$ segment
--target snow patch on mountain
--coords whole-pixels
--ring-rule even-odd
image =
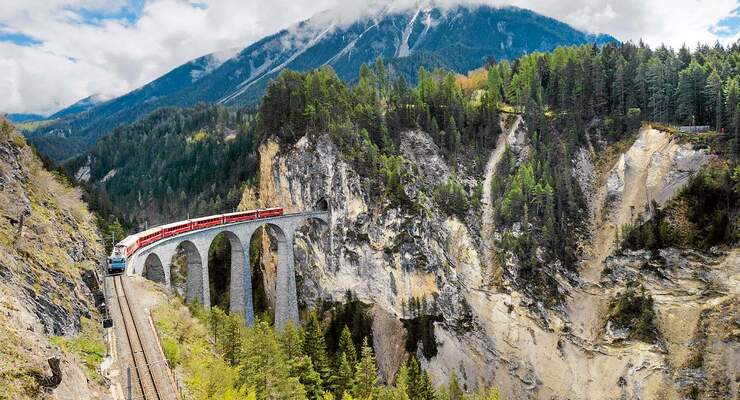
[[[404,30],[401,43],[396,53],[396,57],[405,57],[409,55],[409,48],[408,41],[414,26],[414,24],[420,13],[423,8],[419,7],[412,17]]]

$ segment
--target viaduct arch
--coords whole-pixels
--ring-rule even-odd
[[[296,230],[306,221],[317,220],[325,224],[329,222],[329,212],[325,209],[320,211],[286,214],[281,216],[221,225],[215,227],[189,232],[160,240],[136,252],[129,260],[126,274],[131,275],[141,275],[169,286],[171,282],[171,264],[178,251],[185,253],[187,265],[186,302],[191,303],[198,302],[206,307],[210,307],[208,251],[216,236],[223,233],[228,240],[231,248],[230,295],[230,311],[241,313],[250,327],[254,324],[254,310],[252,302],[252,288],[249,250],[252,237],[259,227],[268,225],[277,236],[278,260],[276,282],[275,327],[280,330],[290,321],[295,324],[299,324],[293,248]],[[169,263],[163,266],[162,259]]]

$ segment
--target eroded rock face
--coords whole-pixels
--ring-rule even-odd
[[[103,246],[92,216],[80,199],[80,193],[63,185],[47,172],[18,133],[13,132],[7,137],[0,135],[0,247],[0,346],[3,350],[0,365],[0,383],[8,398],[35,398],[82,399],[103,398],[107,395],[97,383],[89,382],[79,360],[51,342],[50,336],[73,337],[81,331],[83,318],[97,319],[95,306],[101,299],[92,294],[97,287],[91,275],[92,269],[105,258]],[[62,382],[42,393],[39,378],[52,375],[46,359],[53,356],[59,357],[62,374]],[[4,120],[0,120],[0,131],[7,127]]]
[[[618,280],[601,282],[601,261],[597,269],[566,276],[556,264],[549,273],[560,283],[572,301],[562,310],[551,310],[510,283],[505,290],[492,288],[484,282],[480,217],[462,220],[444,215],[430,199],[429,191],[451,171],[426,133],[417,131],[402,134],[403,153],[415,178],[403,188],[410,199],[421,207],[420,213],[397,207],[368,191],[372,185],[347,161],[328,135],[302,138],[296,145],[282,148],[272,141],[261,149],[262,166],[259,193],[262,206],[281,205],[291,210],[309,210],[321,199],[326,199],[331,213],[328,227],[317,224],[304,227],[296,241],[295,252],[301,302],[310,307],[320,299],[342,301],[348,289],[361,301],[375,305],[374,345],[384,378],[392,377],[400,359],[390,350],[399,347],[399,324],[392,321],[409,316],[404,306],[413,298],[425,297],[440,321],[434,324],[438,354],[429,360],[417,354],[438,383],[444,383],[453,369],[466,387],[471,390],[480,385],[497,384],[507,398],[679,398],[687,373],[681,373],[673,353],[676,346],[607,340],[603,310],[613,287],[624,284]],[[623,215],[641,196],[627,193],[635,176],[658,202],[665,203],[708,159],[707,154],[673,142],[662,133],[649,131],[619,161],[605,183],[595,178],[593,154],[585,150],[574,161],[583,176],[578,179],[594,213],[594,236],[614,237],[611,231],[602,232],[601,211]],[[719,321],[713,303],[673,301],[667,309],[659,298],[656,305],[661,331],[697,326],[698,320],[675,322],[665,316],[695,309],[708,321]],[[520,159],[527,157],[526,127],[517,125],[504,141]],[[717,364],[726,363],[735,347],[715,345]],[[656,292],[684,293],[689,282],[679,280],[671,287],[655,287]],[[644,279],[612,265],[615,279]],[[582,333],[577,316],[587,319],[594,334]],[[600,261],[613,251],[605,239],[601,250]],[[483,182],[485,176],[463,176],[461,180]],[[518,266],[513,260],[511,265],[505,265],[504,277]],[[736,269],[724,278],[737,281]],[[714,344],[714,337],[705,341],[707,347]],[[629,263],[610,258],[609,263]],[[585,281],[582,287],[571,283]]]

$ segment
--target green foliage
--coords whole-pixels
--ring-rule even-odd
[[[251,388],[255,391],[257,399],[304,399],[306,395],[305,390],[298,378],[290,375],[290,371],[287,361],[273,330],[267,323],[261,321],[256,323],[254,327],[248,329],[243,342],[239,382],[245,386]]]
[[[254,134],[253,115],[245,111],[234,111],[221,106],[199,105],[188,109],[167,108],[156,111],[133,124],[121,126],[99,141],[90,153],[65,163],[64,167],[72,175],[85,166],[90,167],[90,181],[85,200],[108,222],[108,215],[123,215],[123,226],[135,228],[146,219],[150,226],[159,222],[184,219],[188,216],[204,215],[227,211],[237,206],[242,194],[242,184],[255,176],[257,160],[253,147]]]
[[[153,315],[159,335],[162,341],[166,359],[173,368],[179,368],[183,375],[190,398],[198,400],[203,400],[216,398],[223,399],[232,399],[243,398],[246,394],[246,388],[238,384],[238,368],[229,364],[211,344],[217,342],[212,339],[209,333],[210,329],[191,316],[188,310],[182,303],[180,299],[175,299],[171,303],[162,305],[153,310]],[[194,308],[204,319],[207,315],[204,310],[198,307]],[[224,340],[223,335],[220,340]]]
[[[106,252],[109,254],[112,250],[113,245],[118,242],[125,238],[124,229],[120,222],[118,218],[114,218],[112,222],[108,223],[105,227],[104,232],[104,239],[106,247]]]
[[[179,344],[171,338],[164,338],[162,341],[162,345],[165,357],[172,368],[177,368],[177,366],[181,364],[182,360],[182,353]]]
[[[616,328],[623,329],[629,329],[629,334],[628,339],[639,340],[650,343],[654,342],[658,336],[658,330],[655,321],[655,313],[653,309],[653,300],[643,287],[636,288],[631,287],[617,294],[609,303],[608,314],[607,320],[613,324]]]
[[[412,356],[407,363],[408,372],[407,389],[407,394],[410,400],[435,400],[435,390],[431,381],[431,379],[427,372],[422,369],[416,357]]]
[[[315,369],[319,374],[324,384],[324,388],[328,389],[333,379],[332,370],[327,351],[324,334],[324,328],[315,311],[311,311],[304,325],[303,344],[304,353],[310,358]]]
[[[356,366],[354,380],[354,388],[353,393],[355,398],[359,400],[365,400],[374,398],[378,390],[379,379],[376,362],[372,349],[368,343],[367,338],[364,338],[361,350],[361,357]]]
[[[740,179],[737,166],[733,171],[727,162],[715,162],[698,173],[684,189],[661,209],[654,201],[647,211],[650,218],[645,220],[641,213],[634,224],[623,227],[621,244],[623,248],[656,250],[666,247],[693,248],[707,249],[717,245],[731,245],[740,240]]]
[[[362,341],[366,336],[372,342],[372,329],[373,321],[371,313],[371,306],[363,303],[352,296],[351,292],[347,291],[344,303],[338,302],[330,305],[324,304],[323,311],[329,311],[330,317],[328,325],[325,334],[325,338],[328,352],[335,355],[335,360],[339,354],[349,348],[349,342],[341,337],[347,336],[344,332],[346,326],[349,329],[354,349],[360,348]],[[346,344],[340,344],[343,340]]]
[[[464,187],[451,176],[448,180],[439,185],[434,191],[434,198],[438,205],[449,214],[464,218],[467,212],[469,205]]]
[[[338,343],[337,356],[345,355],[346,358],[350,365],[354,365],[357,361],[357,353],[353,339],[349,329],[346,324],[342,329]],[[337,359],[337,364],[339,361]]]
[[[336,373],[332,387],[334,391],[338,396],[342,396],[346,393],[353,393],[355,385],[354,365],[349,362],[345,353],[341,353],[338,359]]]

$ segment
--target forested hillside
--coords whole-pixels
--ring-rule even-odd
[[[587,208],[571,161],[580,147],[600,149],[633,135],[643,120],[679,124],[706,124],[725,131],[714,148],[733,160],[738,152],[740,51],[737,44],[730,48],[700,46],[693,54],[684,48],[677,53],[664,48],[653,50],[641,45],[561,47],[550,53],[535,53],[510,62],[504,61],[464,77],[440,70],[432,73],[420,69],[418,87],[410,87],[403,77],[394,80],[380,61],[372,68],[363,67],[357,84],[348,88],[328,68],[303,75],[291,72],[281,75],[270,87],[261,105],[258,132],[262,135],[274,135],[290,145],[305,134],[329,132],[346,156],[377,190],[368,190],[413,208],[421,206],[407,197],[408,189],[417,179],[406,167],[400,154],[401,132],[418,128],[430,134],[446,159],[453,165],[452,180],[426,190],[429,197],[434,197],[442,209],[474,223],[482,189],[455,180],[455,175],[482,174],[483,156],[489,152],[497,140],[500,110],[521,110],[531,135],[526,159],[508,151],[492,185],[496,223],[500,227],[522,226],[532,228],[503,234],[497,250],[502,260],[512,253],[520,266],[512,279],[527,292],[551,305],[561,304],[563,291],[546,266],[554,264],[573,272],[581,255],[579,246],[587,232]]]
[[[511,59],[535,51],[549,51],[559,45],[602,44],[617,41],[609,35],[590,35],[558,21],[527,10],[512,7],[468,6],[444,6],[429,2],[421,2],[412,7],[390,4],[384,7],[372,7],[354,21],[346,21],[342,10],[329,10],[257,41],[235,54],[227,52],[210,54],[185,63],[141,88],[73,115],[66,116],[27,133],[30,139],[45,155],[59,162],[78,155],[92,147],[96,141],[120,125],[133,122],[160,107],[175,106],[190,106],[203,102],[240,106],[257,104],[270,81],[275,79],[285,68],[303,72],[330,65],[340,78],[347,82],[356,82],[360,66],[381,57],[394,67],[394,76],[402,75],[413,82],[420,67],[432,68],[441,67],[460,73],[479,67],[488,59]]]
[[[103,140],[89,153],[64,165],[78,180],[91,188],[88,201],[105,216],[112,215],[125,216],[125,225],[137,227],[147,221],[150,226],[192,216],[229,211],[238,205],[244,185],[248,185],[255,173],[257,162],[253,148],[253,114],[246,110],[236,111],[218,106],[201,105],[188,109],[167,108],[158,110],[137,123],[119,128]]]

